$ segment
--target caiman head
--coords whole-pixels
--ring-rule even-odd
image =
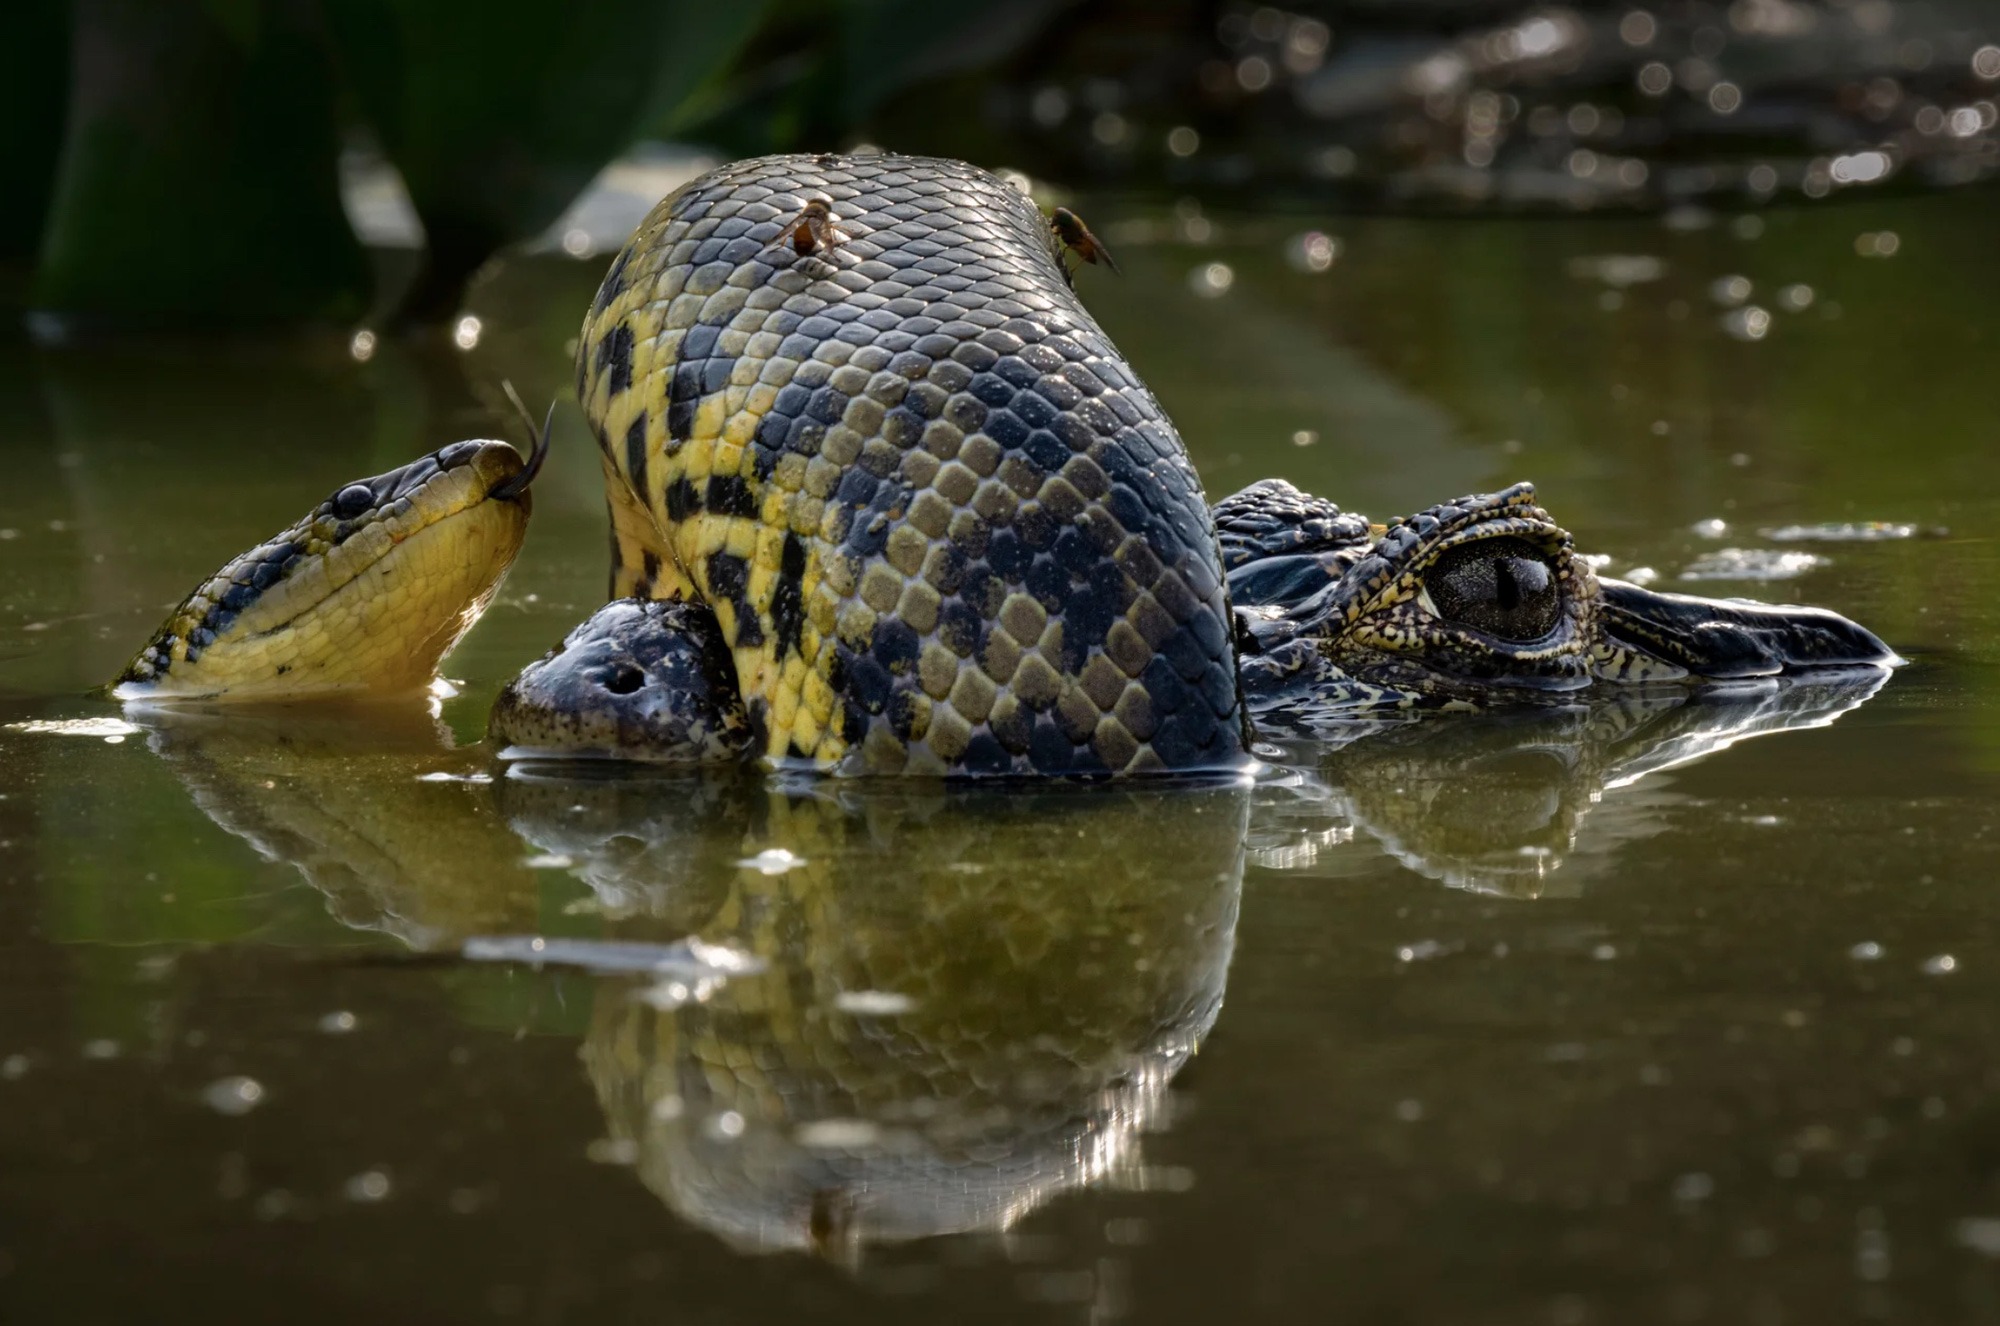
[[[1574,701],[1591,687],[1729,681],[1835,668],[1882,669],[1901,661],[1875,634],[1828,610],[1672,595],[1597,576],[1523,482],[1495,494],[1463,497],[1380,527],[1281,481],[1264,481],[1225,500],[1214,510],[1237,623],[1245,689],[1253,699],[1309,691],[1316,706],[1451,706]]]

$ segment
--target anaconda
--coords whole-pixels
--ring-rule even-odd
[[[833,772],[1105,775],[1240,767],[1247,759],[1252,711],[1308,693],[1319,703],[1364,707],[1563,702],[1602,685],[1670,685],[1895,661],[1880,639],[1832,612],[1689,599],[1598,579],[1526,485],[1445,504],[1382,528],[1275,481],[1255,485],[1211,510],[1173,424],[1071,290],[1058,232],[1019,190],[963,162],[873,154],[765,157],[722,167],[666,197],[610,266],[579,340],[578,395],[602,454],[612,535],[611,604],[509,686],[494,709],[492,735],[515,751],[699,762],[748,758]],[[238,601],[225,621],[198,594],[121,677],[123,694],[221,697],[405,681],[490,592],[507,559],[466,557],[435,620],[322,631],[318,665],[259,645],[261,595],[282,596],[380,516],[371,506],[322,551],[247,554],[208,583]],[[345,594],[418,602],[406,582],[426,565],[405,557]],[[494,503],[474,501],[441,518],[439,528],[491,529]],[[354,660],[381,655],[386,630],[406,655],[371,674]]]

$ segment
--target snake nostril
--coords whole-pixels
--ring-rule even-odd
[[[629,662],[621,661],[614,666],[609,675],[601,681],[603,689],[613,694],[626,695],[638,691],[644,684],[644,674],[637,666]]]
[[[436,460],[440,469],[449,470],[470,462],[479,449],[479,443],[468,441],[451,443],[436,453]]]

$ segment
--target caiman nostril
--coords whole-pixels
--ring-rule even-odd
[[[601,683],[604,690],[613,694],[625,695],[637,692],[645,683],[644,673],[635,665],[629,662],[621,661],[615,665],[610,674]]]
[[[353,519],[367,512],[375,503],[375,494],[371,488],[363,484],[352,484],[340,490],[331,501],[332,513],[339,519]]]

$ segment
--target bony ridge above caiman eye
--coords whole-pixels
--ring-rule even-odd
[[[1445,550],[1424,574],[1423,583],[1427,603],[1441,619],[1509,642],[1526,643],[1542,639],[1556,627],[1562,608],[1554,570],[1535,546],[1518,538],[1496,537],[1462,543]]]

